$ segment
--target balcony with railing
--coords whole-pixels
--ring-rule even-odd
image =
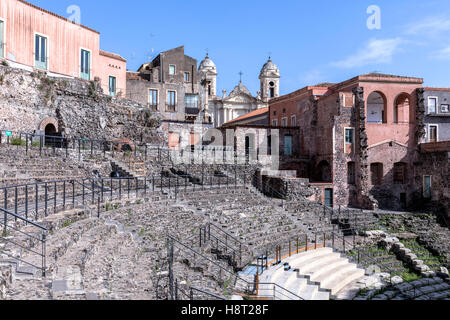
[[[170,112],[175,113],[176,111],[176,105],[172,104],[174,105],[170,104],[166,104],[166,112]]]
[[[158,111],[158,105],[156,104],[148,104],[149,109],[152,111]]]
[[[189,115],[198,115],[200,111],[198,108],[199,107],[190,106],[186,106],[185,111],[186,114]]]

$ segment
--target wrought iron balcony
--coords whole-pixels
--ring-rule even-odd
[[[189,115],[198,115],[200,111],[198,108],[192,107],[186,107],[185,109],[185,113]]]
[[[176,112],[176,105],[174,105],[166,104],[166,112]]]
[[[158,110],[158,105],[156,104],[150,104],[147,106],[151,109],[149,110],[156,111]]]

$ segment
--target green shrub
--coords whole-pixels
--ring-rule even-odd
[[[26,145],[26,141],[18,137],[13,137],[11,140],[10,144],[12,145],[19,146],[24,146]]]

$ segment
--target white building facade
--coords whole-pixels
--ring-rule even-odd
[[[279,96],[280,88],[280,73],[278,68],[270,59],[266,62],[261,71],[259,76],[260,82],[260,89],[254,97],[245,85],[241,82],[227,95],[227,90],[222,90],[222,97],[217,96],[217,80],[218,72],[215,64],[207,55],[204,60],[200,63],[199,72],[202,79],[202,84],[204,87],[205,112],[211,119],[215,127],[220,127],[225,123],[233,120],[255,110],[268,107],[269,100]]]

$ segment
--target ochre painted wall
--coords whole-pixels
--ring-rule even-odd
[[[35,33],[47,37],[48,71],[54,73],[75,77],[80,77],[81,59],[81,48],[91,51],[91,72],[90,81],[99,76],[102,82],[102,87],[107,95],[109,75],[117,76],[117,87],[125,93],[126,87],[126,62],[114,58],[101,56],[99,47],[100,39],[99,33],[86,27],[75,24],[50,12],[23,1],[17,0],[0,0],[0,19],[4,21],[5,27],[5,57],[9,60],[35,68]],[[108,68],[108,64],[120,65],[121,69]]]

